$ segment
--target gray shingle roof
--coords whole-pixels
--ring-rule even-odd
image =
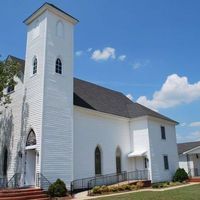
[[[24,72],[25,62],[24,60],[11,55],[10,54],[7,58],[7,60],[11,60],[18,63],[20,66],[22,72]]]
[[[144,116],[150,116],[163,119],[171,122],[176,123],[175,121],[141,105],[133,102],[123,94],[119,92],[105,88],[101,86],[85,81],[75,78],[74,79],[74,105],[75,105],[91,109],[102,112],[120,116],[128,118],[132,118]]]
[[[195,141],[197,142],[193,142],[181,143],[178,144],[178,153],[181,154],[187,151],[197,147],[200,146],[200,141]]]
[[[174,123],[178,123],[177,122],[148,108],[137,103],[133,102],[123,94],[120,92],[109,89],[92,83],[75,78],[74,79],[74,105],[94,110],[101,112],[115,115],[128,118],[134,118],[144,116],[150,116],[166,120]],[[10,56],[12,59],[18,62],[23,66],[22,68],[24,71],[24,64],[25,64],[24,60],[17,58],[13,56]]]

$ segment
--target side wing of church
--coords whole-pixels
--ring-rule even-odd
[[[8,180],[16,174],[20,174],[20,186],[36,186],[37,175],[42,175],[52,182],[59,178],[65,181],[68,188],[73,180],[99,176],[114,173],[119,174],[123,172],[148,172],[145,177],[154,182],[170,180],[178,167],[178,158],[175,127],[177,122],[130,100],[123,94],[73,77],[73,32],[78,20],[51,4],[46,3],[23,22],[27,25],[27,41],[25,61],[13,56],[7,58],[18,62],[21,67],[20,75],[16,77],[18,83],[13,90],[8,90],[13,102],[5,109],[1,107],[0,124],[0,175]]]

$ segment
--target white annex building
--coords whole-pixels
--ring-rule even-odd
[[[179,143],[178,145],[179,163],[180,168],[184,168],[186,172],[187,172],[190,177],[199,177],[200,175],[200,141],[195,141],[197,142],[193,142]]]
[[[16,79],[18,83],[14,88],[7,88],[13,101],[7,108],[2,110],[0,117],[0,176],[5,176],[8,180],[17,173],[21,175],[21,186],[36,185],[36,174],[41,174],[51,182],[59,178],[65,181],[68,187],[73,180],[115,173],[148,171],[148,178],[153,182],[157,182],[171,179],[178,166],[178,158],[175,127],[177,122],[130,100],[123,94],[73,77],[73,56],[74,52],[73,45],[74,27],[78,22],[78,20],[51,4],[45,3],[23,22],[27,25],[27,40],[25,61],[9,55],[8,59],[16,61],[21,65],[21,72]]]

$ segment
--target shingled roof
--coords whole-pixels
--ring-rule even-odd
[[[144,116],[150,116],[158,118],[172,122],[177,124],[177,122],[146,107],[132,101],[123,94],[120,92],[109,89],[92,83],[75,78],[74,79],[74,105],[94,110],[101,112],[115,115],[128,118],[134,118]],[[8,56],[22,65],[24,66],[24,60],[17,58],[13,56]],[[21,68],[24,69],[24,67]]]
[[[199,146],[200,146],[200,141],[195,141],[197,142],[193,142],[181,143],[178,144],[178,153],[181,154],[185,152],[195,148]]]

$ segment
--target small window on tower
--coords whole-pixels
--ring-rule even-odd
[[[56,61],[55,71],[56,73],[61,74],[62,74],[62,63],[60,59],[58,57]]]
[[[167,140],[166,139],[165,127],[163,126],[161,126],[161,137],[163,140]]]
[[[64,26],[62,22],[60,21],[58,21],[56,25],[56,36],[62,38],[63,38],[64,34]]]
[[[37,66],[38,62],[36,56],[33,60],[33,74],[36,74],[37,72]]]
[[[14,91],[14,85],[9,85],[7,88],[7,92],[8,94]]]

